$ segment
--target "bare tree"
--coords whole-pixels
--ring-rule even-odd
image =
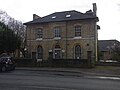
[[[24,41],[25,37],[26,28],[21,21],[16,20],[10,16],[4,11],[0,10],[0,22],[1,22],[8,26],[8,28],[12,29],[15,33],[16,34],[18,34]]]
[[[10,16],[4,11],[0,10],[0,22],[1,22],[8,26],[8,28],[12,30],[17,36],[21,37],[21,50],[23,51],[25,47],[25,41],[26,33],[26,29],[25,25],[22,25],[24,24],[20,21],[16,20]]]
[[[112,53],[112,58],[115,60],[120,61],[120,42],[119,41],[115,41],[113,45],[110,47],[109,47]]]

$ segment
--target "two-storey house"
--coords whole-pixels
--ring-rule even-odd
[[[97,56],[96,51],[97,53],[97,26],[98,18],[96,15],[96,5],[94,2],[93,7],[93,11],[91,10],[85,12],[87,13],[82,13],[78,11],[73,10],[69,11],[57,12],[51,14],[43,17],[40,17],[34,14],[33,17],[33,21],[31,21],[24,24],[27,26],[27,39],[26,37],[27,45],[27,49],[29,54],[31,58],[34,57],[39,61],[44,60],[48,60],[49,56],[49,53],[52,52],[52,57],[55,59],[95,59]]]

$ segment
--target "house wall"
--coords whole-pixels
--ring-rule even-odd
[[[87,51],[92,51],[92,56],[90,57],[94,57],[95,51],[95,24],[96,22],[92,20],[79,20],[75,21],[59,22],[42,23],[40,24],[27,25],[27,48],[30,55],[30,57],[32,52],[36,52],[36,50],[39,45],[43,47],[43,60],[47,60],[49,56],[49,51],[54,49],[54,48],[56,44],[60,45],[61,48],[63,52],[62,53],[62,58],[65,59],[74,59],[74,49],[75,45],[80,45],[81,47],[81,58],[83,59],[87,59]],[[41,40],[36,40],[35,35],[35,30],[38,28],[42,28],[43,30],[43,39]],[[53,28],[57,26],[59,26],[61,30],[61,39],[54,39],[54,33]],[[81,25],[82,27],[81,35],[82,35],[81,37],[77,38],[74,37],[75,34],[74,29],[74,27],[77,25]]]
[[[100,52],[102,56],[101,55],[100,59],[106,61],[107,60],[111,60],[112,58],[113,53],[109,51],[102,51]]]

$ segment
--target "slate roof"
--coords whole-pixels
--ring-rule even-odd
[[[24,22],[25,25],[30,24],[42,23],[49,22],[58,22],[63,21],[76,20],[92,19],[96,19],[98,22],[98,17],[94,16],[92,11],[90,11],[90,10],[85,13],[83,13],[73,10],[70,11],[56,12],[49,15],[45,16],[41,18],[36,19],[32,21],[25,23]],[[65,16],[68,15],[67,17]]]
[[[99,51],[109,51],[111,49],[108,47],[113,47],[111,46],[115,45],[115,43],[119,43],[120,46],[120,42],[116,40],[99,40],[98,43]]]

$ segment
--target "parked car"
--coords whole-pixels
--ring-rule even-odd
[[[0,71],[4,72],[10,70],[14,70],[15,68],[15,63],[13,59],[11,58],[13,57],[7,56],[2,56],[4,57],[0,57]]]

